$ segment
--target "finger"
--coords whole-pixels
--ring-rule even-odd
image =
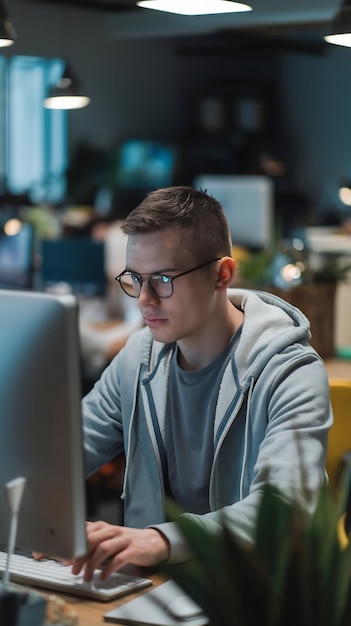
[[[88,549],[86,554],[72,561],[71,560],[72,568],[72,574],[76,575],[80,574],[82,569],[85,564],[89,559],[99,543],[103,539],[104,531],[109,525],[104,522],[100,521],[96,522],[91,522],[87,521],[86,524],[86,530]]]
[[[87,540],[90,548],[107,539],[110,539],[120,534],[121,532],[121,526],[103,523],[102,523],[98,525],[92,525],[87,528]]]
[[[90,556],[85,565],[84,574],[84,580],[91,580],[95,569],[103,569],[107,560],[115,559],[126,547],[125,539],[124,541],[123,538],[115,537],[112,539],[105,540],[97,546]]]
[[[72,570],[71,570],[73,575],[77,575],[80,574],[81,571],[86,561],[87,561],[89,557],[88,553],[86,556],[75,559],[72,563]]]
[[[32,552],[32,555],[35,560],[39,560],[43,558],[44,558],[44,554],[39,552]]]
[[[124,550],[114,557],[105,565],[101,568],[101,572],[99,576],[100,580],[105,580],[115,572],[119,571],[122,568],[129,563],[129,561],[126,555],[126,550]]]

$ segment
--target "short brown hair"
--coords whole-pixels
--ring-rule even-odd
[[[202,259],[206,250],[206,256],[231,256],[231,239],[227,220],[220,203],[214,198],[203,191],[199,191],[187,186],[174,186],[151,192],[124,220],[121,227],[124,234],[141,234],[173,227],[184,231],[185,243],[195,254],[197,258]]]

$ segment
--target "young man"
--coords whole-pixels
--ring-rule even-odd
[[[245,540],[252,540],[256,513],[263,486],[268,480],[279,488],[287,499],[299,499],[308,511],[313,510],[317,493],[324,480],[328,429],[332,423],[327,375],[322,361],[309,344],[310,334],[308,321],[300,311],[272,295],[236,289],[228,290],[235,272],[228,226],[220,204],[205,193],[186,187],[174,187],[153,192],[125,219],[122,228],[128,239],[125,270],[116,279],[128,295],[137,299],[146,327],[136,332],[109,366],[83,402],[87,462],[89,475],[124,449],[126,461],[123,495],[125,527],[99,522],[87,524],[89,555],[73,564],[73,572],[84,570],[86,579],[108,558],[103,574],[104,578],[127,563],[149,567],[166,559],[179,560],[187,557],[186,549],[174,523],[165,520],[165,498],[173,498],[183,510],[200,524],[215,530],[224,512],[234,531]]]

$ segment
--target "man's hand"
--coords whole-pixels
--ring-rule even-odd
[[[87,522],[87,533],[88,551],[87,555],[74,561],[72,569],[72,574],[78,574],[83,570],[84,580],[89,581],[92,577],[95,568],[102,568],[101,579],[105,579],[113,573],[127,564],[145,567],[149,567],[169,558],[169,547],[167,539],[157,529],[136,529],[113,525],[100,521],[96,522]]]

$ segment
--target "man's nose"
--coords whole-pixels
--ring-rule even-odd
[[[145,306],[146,303],[154,302],[159,300],[159,298],[155,292],[150,286],[148,281],[144,280],[141,286],[140,294],[138,300],[139,307],[140,306]]]

